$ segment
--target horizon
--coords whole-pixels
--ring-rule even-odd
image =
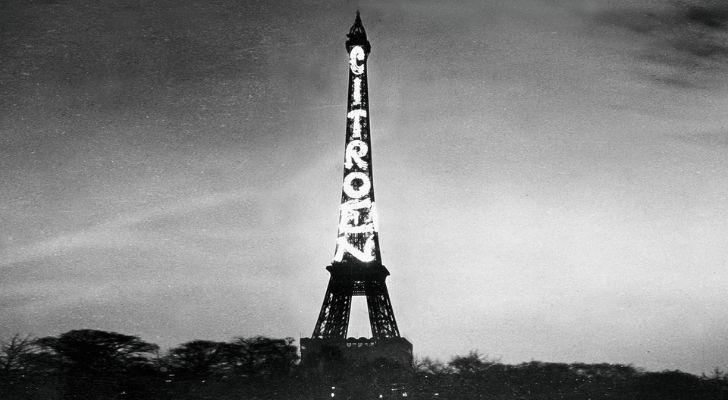
[[[432,1],[336,3],[322,0],[300,3],[161,1],[153,3],[69,0],[7,3],[0,14],[0,221],[0,338],[17,333],[43,337],[83,328],[129,333],[167,348],[195,339],[226,340],[235,336],[310,337],[330,277],[325,269],[334,256],[343,166],[347,72],[346,36],[358,8],[372,48],[368,63],[371,134],[381,257],[390,272],[387,284],[400,331],[413,344],[415,356],[441,359],[475,350],[509,365],[528,361],[626,364],[652,371],[679,370],[698,375],[728,368],[728,297],[728,200],[728,84],[728,6],[714,1],[599,2],[475,1],[446,4]],[[349,336],[368,336],[365,305],[355,297]]]

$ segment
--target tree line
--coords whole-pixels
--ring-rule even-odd
[[[193,340],[161,353],[158,345],[144,341],[138,337],[114,332],[85,329],[72,330],[55,337],[32,338],[15,335],[2,343],[0,350],[0,399],[164,399],[205,398],[206,387],[223,380],[254,385],[281,380],[290,375],[298,360],[297,350],[292,338],[277,339],[260,336],[247,338],[237,337],[227,342]]]
[[[710,375],[697,376],[679,371],[647,372],[629,365],[531,362],[514,365],[507,365],[473,352],[443,362],[426,358],[418,360],[412,368],[399,368],[381,360],[372,364],[326,371],[307,369],[299,365],[298,350],[292,338],[236,337],[227,342],[193,340],[162,352],[157,345],[134,336],[113,332],[84,329],[71,331],[55,336],[37,338],[15,335],[0,343],[0,399],[86,400],[97,399],[181,400],[194,399],[359,399],[593,399],[665,400],[676,399],[728,399],[728,375],[717,369]]]

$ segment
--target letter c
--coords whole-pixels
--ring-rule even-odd
[[[365,55],[363,48],[360,46],[354,46],[350,53],[350,68],[352,72],[356,75],[361,75],[364,71],[364,65],[359,63],[359,61],[364,61]]]

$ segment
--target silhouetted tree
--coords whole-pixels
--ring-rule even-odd
[[[139,383],[155,372],[150,360],[151,353],[158,349],[157,345],[148,343],[135,336],[131,336],[113,332],[86,329],[82,330],[73,330],[62,334],[58,337],[45,337],[35,341],[41,348],[49,350],[56,358],[62,374],[66,377],[65,397],[71,399],[80,399],[115,398],[125,395]]]
[[[414,369],[415,373],[427,375],[438,375],[452,373],[453,369],[439,360],[434,360],[428,357],[425,357],[420,359],[416,359],[414,363]]]
[[[183,344],[169,350],[167,357],[165,357],[165,362],[171,372],[175,373],[181,379],[214,377],[222,375],[226,369],[227,363],[227,343],[202,340],[195,340]]]
[[[21,335],[15,334],[10,339],[0,342],[0,383],[8,383],[13,381],[16,377],[24,372],[28,367],[28,363],[29,359],[35,351],[34,340],[29,336],[22,337]]]
[[[516,399],[617,400],[728,399],[728,376],[718,369],[709,376],[697,376],[677,371],[645,372],[628,365],[530,362],[516,365],[507,365],[491,360],[475,351],[453,358],[446,364],[426,358],[416,361],[414,371],[384,358],[368,362],[343,363],[339,372],[324,374],[297,368],[297,350],[292,338],[276,339],[259,336],[248,338],[239,337],[227,342],[196,340],[185,343],[169,350],[164,357],[159,358],[157,346],[133,336],[94,330],[73,330],[56,337],[37,339],[16,335],[0,343],[0,400],[34,400],[133,399],[137,400],[248,399],[306,399],[329,398],[332,392],[339,398],[403,399],[405,394],[416,399],[501,400]]]
[[[462,374],[474,374],[480,372],[482,372],[496,364],[494,361],[489,361],[486,356],[481,356],[477,350],[471,350],[467,356],[456,356],[452,358],[448,365],[457,373]]]
[[[289,373],[298,360],[297,347],[293,344],[294,338],[275,339],[259,336],[249,338],[238,337],[226,345],[227,360],[233,374],[246,376],[265,375],[281,376]]]
[[[637,379],[635,386],[641,399],[649,400],[694,399],[708,398],[710,394],[707,387],[701,381],[698,377],[690,374],[679,371],[647,372]]]
[[[58,365],[54,357],[37,346],[34,339],[30,336],[23,336],[16,334],[0,343],[0,399],[42,399],[46,400],[57,398],[60,391],[60,386],[58,370]]]

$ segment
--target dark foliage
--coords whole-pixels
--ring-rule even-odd
[[[453,358],[447,363],[425,358],[418,361],[412,370],[380,360],[372,364],[338,369],[326,375],[297,366],[297,349],[291,338],[277,339],[263,337],[235,338],[228,342],[197,340],[182,344],[159,356],[157,346],[134,336],[94,330],[73,330],[55,337],[36,339],[16,335],[0,343],[0,399],[136,399],[140,400],[245,399],[333,399],[391,399],[494,399],[592,399],[617,400],[728,399],[728,376],[717,368],[711,376],[697,376],[678,371],[646,372],[628,365],[531,362],[508,366],[474,352]]]
[[[63,382],[63,396],[67,399],[92,399],[105,398],[109,399],[124,398],[131,394],[143,394],[144,385],[155,372],[151,358],[159,346],[142,341],[139,337],[112,332],[93,330],[73,330],[56,337],[46,337],[38,339],[35,343],[43,354],[55,365],[59,380]]]

